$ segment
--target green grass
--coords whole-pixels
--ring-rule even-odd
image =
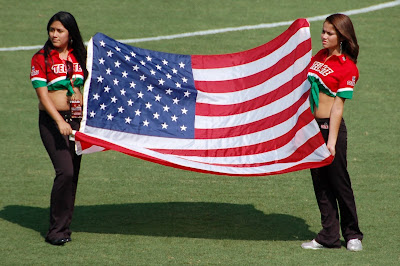
[[[299,247],[303,241],[312,239],[320,229],[319,214],[308,170],[277,176],[248,178],[208,175],[164,167],[111,151],[84,156],[72,228],[74,241],[60,248],[46,244],[43,238],[48,226],[49,199],[54,172],[39,136],[37,122],[37,99],[29,80],[30,60],[35,51],[0,52],[0,123],[0,165],[0,260],[2,265],[39,265],[62,264],[83,265],[108,264],[157,265],[174,264],[267,265],[395,265],[400,263],[399,227],[400,223],[400,152],[399,148],[400,132],[398,89],[400,6],[352,16],[360,46],[359,68],[361,76],[355,90],[354,99],[345,103],[345,117],[349,133],[349,168],[356,200],[361,228],[365,235],[363,252],[350,253],[343,247],[339,250],[304,251]],[[45,27],[50,16],[60,10],[70,11],[76,18],[86,41],[98,31],[117,39],[141,38],[212,29],[292,20],[299,17],[309,17],[362,7],[385,2],[376,0],[320,2],[316,1],[171,1],[111,1],[107,0],[87,1],[12,1],[0,0],[0,47],[8,47],[43,44],[46,39]],[[149,49],[186,54],[211,54],[235,52],[265,43],[284,31],[286,27],[273,28],[141,43],[135,45]],[[311,22],[311,29],[314,52],[321,48],[319,34],[322,22]]]

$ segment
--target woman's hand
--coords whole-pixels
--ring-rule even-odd
[[[329,144],[328,142],[327,147],[332,156],[335,156],[336,152],[335,147],[335,145],[329,145]]]
[[[60,120],[56,122],[57,124],[57,126],[59,130],[62,135],[66,135],[67,136],[72,134],[72,129],[69,123],[68,123],[64,120]]]

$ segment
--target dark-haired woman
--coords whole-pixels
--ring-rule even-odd
[[[48,39],[43,48],[34,55],[31,62],[31,71],[30,78],[39,100],[39,127],[41,138],[54,167],[55,175],[50,202],[50,224],[45,241],[54,245],[61,245],[72,240],[70,227],[73,211],[81,160],[81,157],[76,155],[74,142],[70,140],[69,136],[73,130],[78,130],[80,122],[79,114],[74,116],[71,113],[71,102],[82,102],[82,96],[80,89],[87,75],[86,66],[86,50],[75,18],[69,12],[58,12],[49,21],[47,27]],[[79,111],[79,104],[75,110]]]
[[[347,249],[353,251],[361,251],[363,235],[359,228],[356,206],[350,179],[347,169],[347,132],[344,120],[342,119],[345,100],[352,98],[354,87],[359,77],[359,73],[356,65],[359,49],[353,25],[349,17],[342,14],[333,14],[325,19],[321,35],[323,49],[318,52],[312,59],[311,66],[309,70],[308,78],[311,84],[311,92],[310,96],[311,108],[329,150],[334,157],[333,162],[329,165],[321,168],[311,169],[312,180],[317,201],[321,214],[322,229],[313,241],[301,244],[303,249],[341,248],[340,235],[340,229],[347,244]]]

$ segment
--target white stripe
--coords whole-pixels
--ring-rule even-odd
[[[196,102],[200,103],[218,105],[226,105],[237,104],[245,102],[251,100],[268,93],[278,88],[284,84],[289,81],[296,75],[300,73],[304,70],[311,60],[311,51],[302,57],[298,59],[284,71],[273,77],[269,79],[263,83],[254,87],[244,90],[235,92],[225,93],[209,93],[198,91]]]
[[[248,112],[227,116],[196,116],[195,123],[195,128],[200,129],[214,129],[232,127],[248,124],[253,122],[258,121],[268,116],[265,115],[271,116],[282,112],[287,109],[300,99],[303,94],[309,89],[309,83],[305,81],[300,86],[284,97],[269,104]]]
[[[54,79],[46,84],[49,86],[55,83],[66,79],[66,76],[61,76],[63,77],[59,77],[55,79]]]
[[[353,91],[353,88],[349,87],[348,88],[344,88],[338,89],[338,92],[337,93],[348,91]]]
[[[132,39],[119,40],[120,42],[127,43],[137,43],[153,41],[167,40],[190,37],[197,36],[217,34],[222,33],[234,31],[239,31],[270,28],[284,26],[292,24],[294,20],[291,21],[288,21],[273,23],[253,25],[237,27],[233,27],[218,29],[201,31],[170,35],[153,37]],[[345,11],[343,12],[337,12],[349,15],[353,15],[365,13],[393,7],[400,5],[400,0],[379,4],[364,8]],[[12,47],[0,48],[0,52],[5,51],[37,50],[43,47],[43,45],[36,45],[34,46],[22,46]],[[331,14],[326,14],[328,15],[323,15],[307,18],[309,22],[316,21],[322,21]]]
[[[265,166],[251,167],[231,167],[219,166],[211,164],[195,162],[177,156],[159,153],[148,149],[143,147],[135,146],[131,148],[132,150],[140,153],[146,155],[166,161],[176,165],[179,165],[207,171],[223,173],[230,174],[238,174],[242,175],[251,174],[261,174],[279,171],[282,171],[289,168],[303,163],[312,162],[320,162],[321,158],[325,158],[330,156],[326,154],[326,149],[325,145],[322,145],[311,154],[299,162],[285,163],[276,163],[269,165]]]
[[[89,136],[102,139],[120,146],[135,150],[137,147],[141,147],[151,149],[156,149],[197,150],[214,149],[212,148],[225,149],[239,147],[261,143],[276,138],[285,134],[293,128],[297,121],[297,117],[306,110],[309,109],[309,101],[306,101],[291,118],[273,127],[257,132],[245,135],[235,137],[216,139],[189,139],[171,138],[141,135],[115,131],[111,130],[93,127],[86,125],[85,131],[79,130]],[[320,129],[316,128],[317,132]]]
[[[273,66],[278,62],[285,56],[289,54],[298,47],[299,44],[309,39],[310,39],[310,34],[309,27],[299,29],[284,45],[277,49],[272,53],[266,56],[255,61],[249,63],[236,66],[213,69],[193,69],[193,74],[194,80],[199,81],[218,81],[231,80],[246,77],[260,72]]]
[[[88,71],[88,76],[85,82],[84,87],[84,93],[83,97],[84,103],[88,103],[89,91],[91,80],[92,75],[93,59],[93,39],[91,38],[88,45],[87,50],[87,62],[86,67]],[[80,127],[80,131],[85,133],[86,119],[88,115],[87,104],[86,104],[84,105],[83,106],[83,117],[81,121]]]
[[[211,157],[189,156],[179,156],[182,158],[193,161],[205,163],[218,164],[249,164],[256,163],[271,162],[275,160],[280,160],[290,156],[295,153],[298,148],[305,143],[311,138],[315,136],[320,130],[312,130],[313,128],[314,121],[312,121],[308,124],[311,124],[311,130],[308,125],[307,125],[298,131],[293,138],[293,139],[283,146],[277,149],[262,153],[256,154],[235,156],[221,157]]]
[[[318,79],[318,80],[321,84],[322,85],[323,85],[326,90],[329,91],[332,95],[336,96],[336,93],[334,92],[330,89],[329,89],[318,75],[314,73],[308,73],[309,76],[313,76],[314,78]]]
[[[36,81],[40,81],[47,82],[47,79],[38,77],[33,78],[31,80],[32,82]]]

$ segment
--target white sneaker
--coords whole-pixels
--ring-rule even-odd
[[[312,249],[314,250],[326,248],[324,246],[315,241],[315,240],[314,238],[311,242],[307,242],[302,244],[301,247],[304,249]]]
[[[358,239],[352,239],[347,242],[347,250],[352,251],[361,251],[363,249],[362,244],[362,242]]]

